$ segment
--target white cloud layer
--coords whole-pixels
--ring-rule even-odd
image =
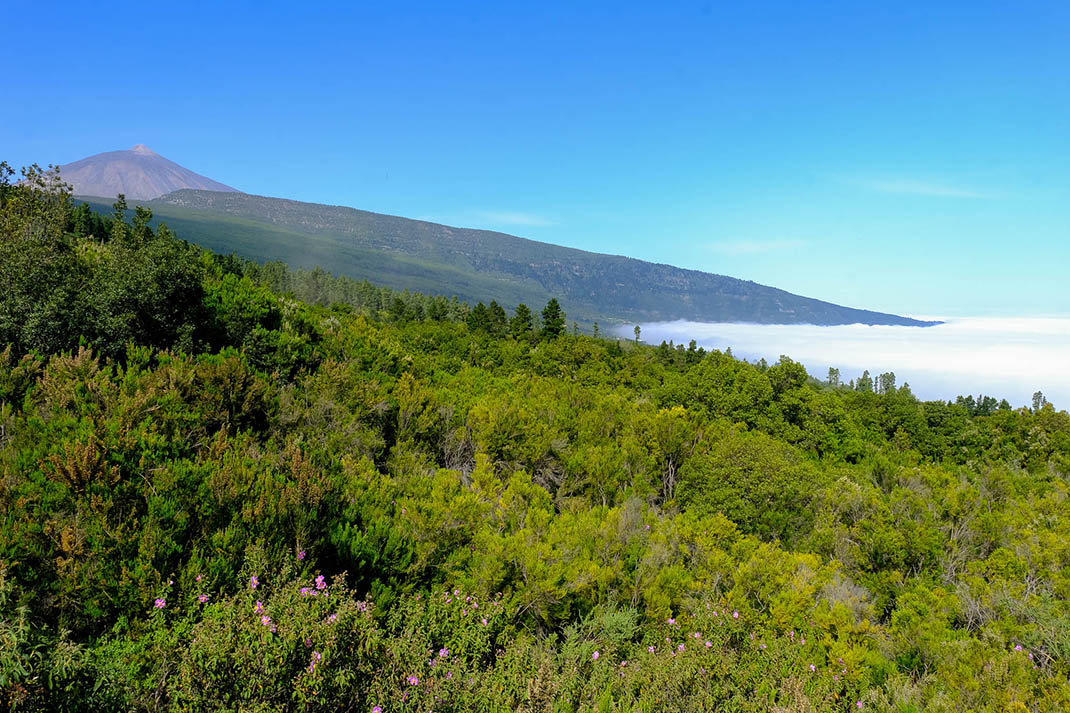
[[[929,328],[853,325],[826,327],[810,325],[762,325],[738,323],[702,323],[681,321],[641,325],[643,342],[658,344],[663,340],[686,344],[692,339],[707,349],[731,349],[737,358],[777,360],[782,354],[804,364],[811,375],[824,379],[830,366],[839,368],[843,382],[855,378],[866,368],[873,375],[889,371],[895,372],[899,386],[908,381],[914,394],[923,399],[953,399],[956,395],[983,394],[1007,399],[1014,406],[1030,405],[1033,393],[1040,389],[1057,408],[1070,409],[1070,317],[1036,318],[957,318]],[[621,327],[620,335],[631,338],[631,327]]]

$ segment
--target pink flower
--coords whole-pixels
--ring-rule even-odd
[[[675,619],[670,617],[669,619],[668,617],[667,623],[670,625],[675,625],[676,622]]]
[[[304,560],[306,556],[306,551],[302,550],[297,553],[297,559],[300,560]]]
[[[487,626],[488,622],[489,621],[485,618],[482,618],[482,624],[483,626]]]
[[[592,655],[592,659],[596,661],[599,659],[600,655],[598,651],[594,651]]]
[[[324,590],[326,587],[325,577],[322,575],[318,575],[315,580],[315,585],[317,590]]]
[[[648,649],[649,653],[655,653],[655,648],[652,644],[651,646],[648,646]]]
[[[382,708],[379,706],[375,706],[371,709],[371,713],[382,713]]]
[[[733,619],[738,619],[739,617],[739,612],[737,611],[733,611]]]
[[[862,702],[861,701],[857,701],[856,704],[857,708],[861,709],[863,706]]]
[[[816,667],[814,664],[810,664],[809,666],[809,670],[812,672],[814,672],[816,671]]]
[[[250,588],[255,590],[258,586],[259,582],[257,575],[250,576]]]
[[[254,609],[254,613],[259,614],[263,613],[264,609],[262,602],[258,600],[255,604]]]
[[[270,626],[271,624],[271,620],[269,616],[265,615],[261,617],[261,621],[262,625],[266,626]]]
[[[1014,647],[1014,651],[1022,651],[1022,647],[1020,644],[1016,644]]]
[[[300,589],[300,594],[305,597],[309,596],[310,590],[308,587],[303,587],[301,588]]]
[[[208,602],[209,597],[207,594],[202,594],[198,596],[198,601],[203,604]]]
[[[682,643],[677,646],[677,650],[683,652],[685,649],[685,645]]]
[[[449,650],[445,648],[443,648],[439,650],[438,655],[440,658],[447,658],[449,655]]]
[[[338,614],[334,613],[327,618],[327,622],[330,623],[334,623],[337,619],[337,615]]]
[[[154,603],[154,607],[158,609],[163,609],[166,605],[166,601],[162,598],[157,598]]]
[[[195,581],[198,582],[202,581],[203,577],[203,575],[199,574],[195,577]]]
[[[407,679],[407,682],[412,686],[414,686],[418,685],[419,681],[418,677],[414,675],[410,675]]]
[[[711,642],[707,640],[705,643],[706,648],[710,648],[712,647],[712,643]]]

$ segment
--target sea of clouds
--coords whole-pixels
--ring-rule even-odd
[[[897,386],[907,382],[918,398],[951,400],[958,395],[990,395],[1008,400],[1014,406],[1031,405],[1033,393],[1039,390],[1059,409],[1070,409],[1070,317],[988,318],[947,318],[944,324],[924,328],[914,327],[851,325],[837,326],[791,325],[766,325],[739,323],[665,322],[640,325],[642,341],[658,345],[662,340],[686,344],[693,339],[705,349],[732,349],[734,356],[752,361],[763,357],[772,365],[782,354],[804,364],[810,374],[824,380],[830,367],[838,367],[843,383],[856,378],[867,368],[872,376],[888,371],[895,372]],[[631,327],[620,327],[619,335],[631,338]]]

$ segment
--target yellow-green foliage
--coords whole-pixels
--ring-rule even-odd
[[[14,286],[0,301],[0,461],[0,705],[17,710],[665,711],[1056,711],[1070,709],[1070,416],[1064,411],[996,408],[986,401],[920,402],[904,389],[878,393],[819,384],[788,359],[768,368],[713,354],[524,329],[514,337],[466,318],[466,306],[407,294],[354,291],[346,304],[309,304],[267,288],[285,282],[287,273],[182,247],[168,232],[75,213],[47,188],[2,186],[2,265]],[[40,301],[40,285],[15,273],[43,256],[45,284],[71,287],[89,273],[104,285],[64,303]],[[187,307],[163,304],[174,274]],[[133,271],[99,272],[117,259]]]

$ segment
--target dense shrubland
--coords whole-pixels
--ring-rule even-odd
[[[787,357],[770,367],[692,348],[657,348],[570,334],[555,303],[538,316],[382,289],[317,273],[295,273],[210,254],[148,227],[147,214],[100,216],[72,206],[56,176],[31,169],[24,185],[0,179],[0,341],[8,345],[0,355],[0,701],[14,710],[753,711],[1056,711],[1070,709],[1070,415],[1047,404],[1015,410],[987,399],[921,403],[905,388],[820,384]]]

